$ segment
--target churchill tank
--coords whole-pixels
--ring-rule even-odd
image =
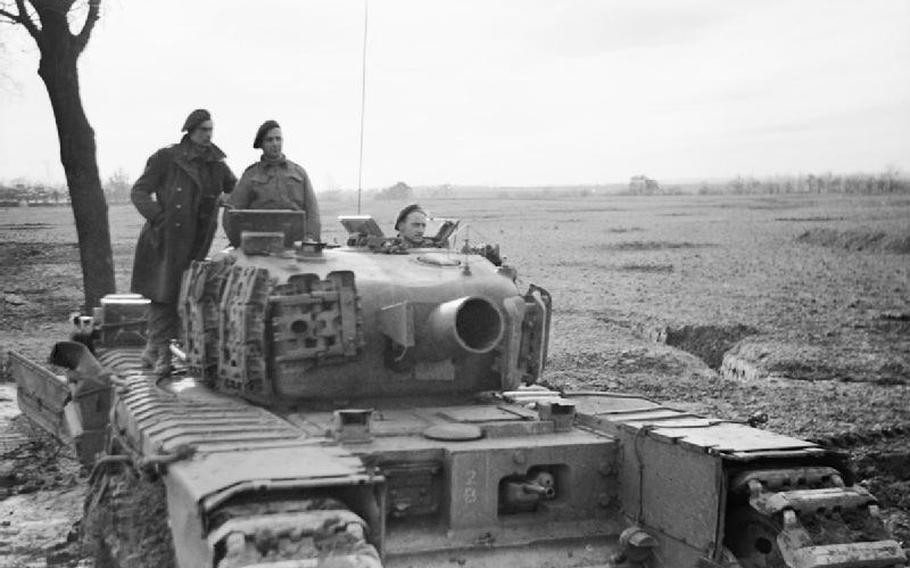
[[[92,474],[83,531],[101,566],[178,566],[182,568],[422,567],[435,566],[502,567],[846,568],[906,566],[906,554],[882,524],[875,497],[857,483],[845,456],[815,444],[735,422],[691,414],[632,393],[558,391],[544,382],[553,298],[542,286],[519,287],[516,268],[503,264],[493,246],[451,247],[458,222],[446,222],[436,236],[415,247],[388,236],[367,215],[340,218],[349,234],[344,247],[302,240],[302,217],[292,212],[232,211],[232,248],[188,268],[179,294],[184,340],[172,348],[179,361],[172,375],[159,376],[141,366],[146,299],[127,295],[107,297],[94,315],[91,342],[60,342],[50,359],[68,370],[64,379],[18,355],[11,360],[23,410],[50,431],[73,442]]]

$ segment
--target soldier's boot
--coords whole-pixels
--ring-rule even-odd
[[[155,366],[158,359],[159,349],[159,345],[148,342],[147,343],[141,355],[142,369],[153,369]]]
[[[164,345],[159,348],[158,355],[155,363],[154,370],[155,374],[161,377],[169,376],[173,370],[172,354],[168,346]]]

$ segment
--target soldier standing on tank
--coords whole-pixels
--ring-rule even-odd
[[[217,207],[221,193],[231,193],[237,179],[224,161],[225,155],[212,141],[213,123],[208,110],[196,109],[188,116],[181,130],[186,133],[179,143],[160,149],[149,158],[144,171],[131,190],[131,200],[146,221],[140,232],[134,261],[131,290],[150,299],[147,346],[142,355],[143,365],[164,376],[171,372],[170,340],[178,337],[180,324],[176,306],[182,276],[192,260],[203,260],[208,252],[217,224]]]
[[[254,139],[253,148],[262,149],[262,155],[259,161],[249,166],[243,173],[234,191],[227,202],[228,206],[235,209],[273,209],[305,211],[306,215],[305,237],[316,242],[320,242],[321,232],[320,214],[314,191],[309,178],[303,167],[286,158],[282,151],[283,141],[281,126],[274,120],[267,120],[258,129]],[[225,216],[225,229],[230,235],[228,217]]]

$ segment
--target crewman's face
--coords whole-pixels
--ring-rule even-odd
[[[399,232],[401,237],[407,241],[416,244],[421,243],[426,227],[426,222],[427,218],[424,212],[418,211],[413,211],[406,218],[399,226]]]
[[[282,134],[280,128],[276,127],[269,130],[264,136],[262,142],[262,146],[263,154],[268,158],[277,158],[281,156],[282,150]]]
[[[202,145],[210,145],[213,132],[213,120],[208,120],[199,124],[190,134],[190,138],[194,143]]]

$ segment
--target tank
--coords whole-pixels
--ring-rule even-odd
[[[109,296],[94,316],[95,357],[80,343],[58,343],[52,360],[71,369],[56,408],[40,402],[55,379],[21,359],[13,362],[24,410],[61,435],[76,441],[81,457],[93,467],[85,521],[86,537],[103,566],[178,566],[182,568],[423,567],[736,567],[845,568],[905,566],[905,553],[880,522],[875,497],[857,484],[845,456],[814,444],[734,422],[693,415],[634,394],[602,392],[558,392],[541,385],[547,353],[552,298],[543,287],[519,288],[516,268],[501,264],[493,247],[448,248],[455,222],[418,248],[405,248],[397,239],[384,236],[369,216],[341,217],[350,234],[345,247],[299,241],[301,221],[290,212],[232,212],[237,246],[189,267],[179,294],[185,341],[172,349],[182,360],[173,376],[159,377],[141,368],[139,353],[145,302],[135,296]]]

